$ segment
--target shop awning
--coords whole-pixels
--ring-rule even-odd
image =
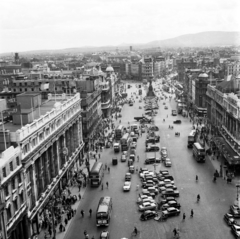
[[[223,155],[230,165],[240,165],[240,158],[239,156],[231,147],[226,141],[223,137],[215,137],[211,140],[213,140],[219,150]]]

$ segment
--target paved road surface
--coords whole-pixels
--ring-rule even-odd
[[[105,171],[104,182],[109,181],[109,189],[105,187],[103,191],[99,188],[88,188],[78,209],[77,215],[73,220],[71,225],[64,239],[84,238],[83,231],[86,229],[89,233],[91,239],[94,234],[95,238],[99,238],[99,234],[105,228],[96,228],[95,214],[100,196],[108,195],[112,197],[114,206],[110,226],[106,229],[110,231],[111,239],[119,239],[123,237],[131,238],[131,233],[135,225],[140,229],[140,235],[135,238],[147,239],[154,239],[158,238],[165,239],[169,239],[173,237],[172,231],[177,226],[180,230],[181,238],[186,239],[224,239],[233,238],[229,228],[223,220],[223,216],[228,210],[230,205],[234,200],[236,193],[236,189],[234,185],[227,185],[224,180],[218,179],[217,183],[212,183],[212,177],[214,170],[210,160],[203,164],[197,163],[192,156],[191,150],[187,148],[187,137],[191,129],[191,124],[188,119],[181,116],[171,116],[171,109],[176,109],[176,101],[166,99],[166,103],[169,109],[165,111],[161,100],[158,114],[155,118],[155,124],[160,127],[161,146],[167,146],[169,153],[169,157],[172,161],[173,166],[169,170],[175,179],[175,182],[180,192],[179,202],[182,204],[180,217],[170,218],[166,222],[160,223],[153,220],[142,222],[138,219],[140,215],[136,203],[137,196],[140,191],[136,191],[136,187],[140,182],[138,175],[135,173],[132,178],[132,186],[131,191],[127,193],[123,193],[122,188],[124,181],[124,176],[128,169],[127,164],[119,162],[117,166],[111,166],[111,159],[115,155],[112,148],[104,150],[101,156],[101,161],[109,164],[111,169],[110,173]],[[128,122],[135,123],[132,117],[142,115],[143,110],[139,109],[139,105],[144,106],[136,100],[134,107],[124,106],[122,112],[123,117],[121,120],[123,125],[127,126]],[[137,153],[140,157],[140,162],[135,164],[141,167],[146,156],[145,149],[145,143],[146,133],[138,139]],[[174,125],[174,130],[171,130],[167,127],[176,119],[182,119],[182,125]],[[80,210],[85,209],[85,217],[81,219]],[[90,219],[88,211],[91,207],[94,213]],[[199,203],[196,202],[197,193],[201,195],[201,199]],[[190,218],[190,210],[194,209],[194,218]],[[175,130],[181,133],[181,137],[175,137]],[[184,211],[187,217],[184,222],[181,218]],[[195,175],[199,176],[199,182],[195,182]],[[157,170],[165,167],[159,163]],[[128,92],[136,90],[134,85]],[[153,165],[149,165],[148,168],[154,170]],[[120,158],[120,152],[117,157]],[[162,121],[165,117],[165,122]]]

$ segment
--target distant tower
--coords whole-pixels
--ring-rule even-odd
[[[15,53],[14,60],[15,58],[15,63],[18,64],[19,64],[19,54],[17,53]]]
[[[132,52],[132,46],[130,46],[130,52]]]

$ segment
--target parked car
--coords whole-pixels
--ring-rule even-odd
[[[142,205],[139,205],[139,211],[154,210],[156,210],[156,203],[145,202],[147,203],[142,203]]]
[[[239,207],[235,205],[231,205],[230,208],[230,212],[233,216],[235,218],[240,218],[240,208]]]
[[[170,189],[166,189],[162,194],[163,198],[164,197],[170,196],[179,197],[179,191],[178,190],[174,190],[169,188]]]
[[[174,200],[173,201],[169,201],[168,203],[162,205],[162,210],[166,210],[167,208],[174,207],[175,208],[180,209],[181,206],[180,203],[179,203]]]
[[[172,122],[175,124],[181,124],[181,120],[176,120]]]
[[[157,212],[149,210],[147,210],[141,214],[140,219],[140,220],[144,221],[147,220],[154,218],[158,215]]]
[[[237,223],[234,219],[233,215],[229,213],[227,213],[224,215],[224,219],[226,223],[230,226],[234,224],[237,225]]]
[[[168,106],[165,106],[164,109],[168,109]]]
[[[129,181],[125,181],[123,187],[123,191],[125,192],[126,191],[130,191],[131,186],[131,182]]]
[[[137,200],[137,203],[140,204],[142,203],[144,199],[147,199],[152,200],[154,199],[150,196],[145,195],[141,194],[140,194]]]
[[[180,214],[180,210],[176,208],[172,207],[167,208],[166,210],[162,211],[163,216],[166,217],[176,216]]]
[[[236,225],[232,225],[231,227],[232,233],[233,233],[235,237],[239,239],[240,237],[240,226]]]

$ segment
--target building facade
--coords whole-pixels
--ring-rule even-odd
[[[7,174],[6,181],[2,181],[2,186],[7,185],[5,192],[6,197],[7,231],[10,238],[32,238],[40,232],[42,219],[46,214],[46,210],[51,210],[53,216],[57,211],[52,202],[52,200],[60,195],[64,187],[72,176],[74,172],[78,168],[83,157],[83,147],[81,113],[81,101],[80,94],[70,95],[63,94],[59,95],[53,95],[49,94],[48,100],[41,102],[41,94],[37,93],[24,93],[17,96],[16,100],[18,105],[17,112],[13,114],[13,118],[12,122],[4,122],[4,129],[0,136],[1,140],[0,145],[1,149],[10,147],[12,153],[19,148],[19,157],[17,153],[10,158],[9,166],[4,166],[6,170],[10,170],[11,174]],[[5,175],[5,170],[1,172]],[[12,149],[13,145],[16,148]],[[19,159],[21,163],[19,166]]]

